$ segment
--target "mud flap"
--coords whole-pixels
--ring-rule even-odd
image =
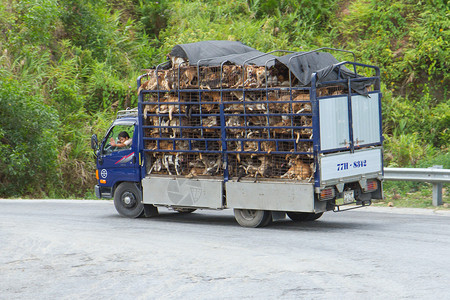
[[[144,204],[144,213],[145,217],[153,217],[158,215],[158,208],[150,204]]]

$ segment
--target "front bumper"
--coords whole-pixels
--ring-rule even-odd
[[[111,188],[109,187],[104,187],[97,185],[95,185],[95,193],[96,197],[100,199],[103,198],[112,198]]]
[[[95,194],[97,198],[101,199],[101,194],[100,187],[99,185],[95,185]]]

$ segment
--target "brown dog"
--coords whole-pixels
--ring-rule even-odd
[[[310,165],[302,161],[298,158],[290,158],[289,160],[289,164],[290,168],[285,174],[280,177],[282,178],[295,179],[300,180],[304,180],[310,177],[311,177],[311,169]]]

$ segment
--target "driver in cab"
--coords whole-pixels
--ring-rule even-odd
[[[111,138],[110,141],[111,146],[116,147],[124,148],[130,146],[132,141],[126,131],[123,131],[118,134],[118,143],[115,142],[114,138]]]

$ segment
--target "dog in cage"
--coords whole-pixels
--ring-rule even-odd
[[[267,152],[267,154],[269,154],[273,151],[276,151],[276,142],[274,141],[262,141],[261,144],[261,150]]]
[[[223,87],[232,87],[236,85],[239,81],[241,78],[242,74],[242,70],[241,66],[233,65],[224,65],[223,68],[223,74],[222,81]]]
[[[226,123],[226,127],[242,127],[244,124],[244,118],[241,116],[230,115],[225,118],[227,118]],[[227,129],[229,132],[235,135],[240,135],[241,137],[244,133],[242,128],[236,128],[232,129]]]
[[[180,84],[182,88],[185,87],[192,87],[198,79],[197,69],[194,67],[187,67],[185,68],[180,68]]]
[[[254,151],[258,151],[258,142],[256,141],[251,141],[251,139],[255,139],[258,138],[259,132],[255,130],[256,131],[249,131],[246,136],[246,139],[250,139],[243,142],[244,144],[244,151],[249,152]]]
[[[148,168],[147,174],[150,175],[153,171],[158,172],[160,172],[162,169],[163,164],[162,163],[162,159],[160,157],[156,157],[153,163],[154,164],[149,163],[151,164],[150,169],[148,165],[147,166],[147,170]],[[148,162],[150,162],[151,161],[149,159]]]
[[[159,114],[164,114],[168,113],[169,115],[169,120],[172,120],[174,111],[176,114],[179,110],[178,109],[178,105],[176,104],[179,100],[177,96],[172,95],[168,95],[170,96],[163,98],[165,104],[161,104],[157,107],[156,112]]]
[[[216,108],[218,111],[218,104],[219,104],[221,100],[221,96],[220,92],[205,92],[204,94],[203,92],[203,97],[202,102],[215,102],[213,103],[204,103],[201,105],[202,109],[202,113],[210,113],[214,111]]]
[[[174,172],[177,176],[182,174],[182,164],[184,160],[183,154],[179,152],[166,152],[160,153],[157,158],[155,153],[154,156],[156,157],[151,167],[148,173],[149,175],[154,171],[159,172],[165,169],[169,175],[173,175]],[[162,140],[159,143],[159,149],[157,144],[150,150],[172,150],[176,151],[174,148],[174,141]],[[185,141],[180,140],[175,142],[175,147],[178,149],[185,149],[186,145]]]
[[[179,67],[180,65],[185,64],[189,62],[187,58],[176,56],[174,55],[173,57],[170,53],[166,55],[167,59],[171,61],[171,65],[174,69]]]
[[[220,86],[220,68],[216,67],[205,67],[207,68],[203,68],[203,72],[202,72],[204,76],[200,82],[200,89],[205,89],[210,90],[213,88],[219,88]]]
[[[190,178],[202,175],[208,175],[213,176],[218,174],[222,167],[222,158],[220,154],[214,155],[202,155],[200,152],[198,156],[195,160],[189,162],[190,171],[188,175],[185,177]]]
[[[158,85],[162,86],[163,76],[160,75],[162,74],[156,74],[155,70],[147,70],[147,75],[149,79],[143,83],[141,85],[138,89],[137,93],[139,94],[142,90],[156,90]]]
[[[288,164],[289,168],[290,167],[288,171],[279,178],[283,178],[294,179],[300,180],[304,180],[307,179],[311,177],[311,165],[303,161],[297,156],[298,157],[293,157],[289,155],[287,155],[285,159],[289,161]]]
[[[173,175],[171,169],[173,167],[175,171],[176,175],[181,175],[182,170],[181,168],[181,164],[183,160],[183,156],[179,153],[174,154],[164,154],[163,157],[163,162],[162,160],[163,165],[166,169],[169,175]]]
[[[161,154],[157,157],[155,157],[155,158],[152,165],[149,169],[147,173],[149,175],[153,172],[161,172],[164,168],[167,172],[169,175],[173,175],[174,171],[177,175],[181,175],[182,171],[182,169],[181,165],[183,161],[183,157],[180,152],[175,154]]]
[[[277,117],[276,118],[272,117],[272,119],[270,121],[270,126],[276,128],[272,128],[272,130],[274,137],[277,135],[285,134],[289,133],[290,129],[288,128],[281,128],[283,127],[287,127],[291,126],[291,118],[288,116],[282,115],[281,118]]]
[[[213,127],[218,126],[217,116],[209,116],[207,117],[202,119],[202,124],[204,132],[209,133],[213,133],[219,130],[215,128],[210,128]]]
[[[258,155],[254,154],[252,155],[246,155],[244,159],[240,162],[239,168],[240,172],[238,173],[238,177],[237,181],[239,181],[244,175],[248,175],[255,178],[255,182],[257,180],[258,176],[263,177],[270,177],[270,169],[272,166],[270,157],[266,155]]]

